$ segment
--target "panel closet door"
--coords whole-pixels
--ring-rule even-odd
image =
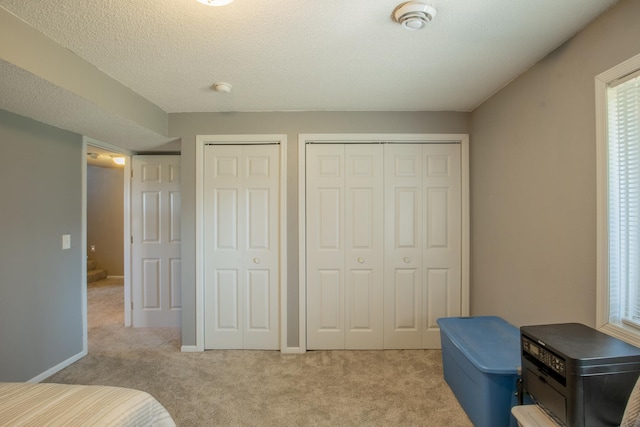
[[[415,348],[440,348],[440,333],[436,320],[441,317],[459,316],[461,312],[461,192],[460,144],[387,144],[385,148],[385,270],[384,299],[385,309],[384,348],[408,349]]]
[[[205,349],[279,349],[279,303],[279,145],[206,145],[204,151],[204,193],[205,333]]]
[[[462,254],[462,229],[460,144],[431,144],[423,146],[422,160],[423,166],[423,229],[422,238],[423,256],[422,333],[422,348],[441,348],[440,331],[436,321],[440,317],[461,316],[461,298],[462,280],[461,276]]]
[[[422,144],[390,144],[385,146],[385,242],[384,265],[384,348],[411,349],[422,348],[422,311],[423,241],[421,237],[423,233],[422,208]]]
[[[383,261],[384,257],[383,212],[383,145],[361,144],[345,145],[345,203],[346,207],[345,224],[345,257],[346,263],[345,310],[346,316],[345,349],[380,349],[383,345]]]
[[[440,317],[459,316],[461,312],[461,179],[459,144],[311,144],[306,146],[307,172],[307,349],[401,349],[440,348],[440,333],[435,320]]]
[[[383,202],[382,179],[382,146],[367,144],[312,144],[306,146],[307,158],[307,349],[382,349],[382,288],[383,230],[382,216]]]

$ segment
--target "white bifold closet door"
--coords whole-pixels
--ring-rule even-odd
[[[279,145],[207,145],[204,149],[204,257],[205,349],[279,349],[279,174]]]
[[[460,146],[456,144],[387,144],[385,148],[385,308],[384,348],[440,348],[440,333],[436,320],[441,317],[459,316],[461,312],[461,189]]]
[[[383,146],[363,144],[331,144],[327,145],[313,144],[307,146],[307,258],[308,266],[307,295],[308,349],[382,349],[383,337],[382,319],[383,207]]]
[[[440,338],[436,318],[461,315],[461,193],[460,146],[456,144],[309,144],[307,153],[307,349],[440,348]]]

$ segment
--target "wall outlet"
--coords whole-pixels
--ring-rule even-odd
[[[63,250],[68,249],[70,249],[71,245],[70,239],[70,235],[68,234],[62,236],[62,248]]]

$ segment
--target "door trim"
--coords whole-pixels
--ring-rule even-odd
[[[255,135],[196,135],[196,147],[195,194],[196,204],[195,208],[196,248],[195,260],[196,300],[196,340],[195,351],[204,351],[205,347],[204,284],[204,241],[203,237],[204,223],[204,146],[209,144],[220,145],[232,144],[239,145],[274,144],[280,145],[280,217],[279,221],[280,231],[280,244],[279,259],[280,277],[279,281],[280,307],[280,348],[282,352],[291,352],[287,346],[287,257],[287,235],[286,231],[287,195],[286,189],[287,183],[286,173],[287,155],[287,134],[257,134]]]
[[[306,267],[306,144],[310,143],[400,143],[404,144],[411,143],[459,143],[461,147],[461,214],[462,218],[461,231],[462,237],[461,252],[461,316],[468,316],[470,304],[469,294],[470,282],[470,222],[469,199],[469,134],[299,134],[298,139],[298,214],[299,276],[298,280],[299,286],[299,319],[299,352],[305,352],[307,348],[306,325],[307,312],[306,307],[306,278],[307,274]]]

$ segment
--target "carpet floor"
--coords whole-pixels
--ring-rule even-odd
[[[90,284],[88,292],[89,355],[50,377],[46,382],[127,387],[146,391],[158,399],[168,410],[179,426],[425,426],[468,427],[472,425],[443,378],[440,350],[328,351],[313,351],[297,355],[285,354],[275,351],[219,350],[196,353],[180,353],[180,331],[176,328],[123,328],[123,288],[121,280],[106,279]]]

